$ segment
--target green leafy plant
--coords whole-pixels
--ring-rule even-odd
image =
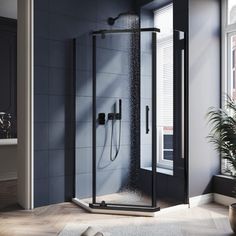
[[[229,97],[227,97],[224,109],[211,107],[207,115],[209,119],[209,122],[212,126],[212,128],[208,137],[208,138],[215,148],[221,155],[222,158],[228,161],[229,167],[226,171],[230,173],[231,175],[236,176],[236,103]]]

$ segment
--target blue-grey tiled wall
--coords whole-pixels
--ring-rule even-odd
[[[34,167],[35,207],[39,206],[61,202],[68,200],[72,197],[73,181],[73,153],[74,149],[72,133],[74,119],[70,104],[74,94],[73,86],[73,54],[72,39],[77,37],[76,92],[76,176],[76,192],[78,197],[89,196],[91,192],[91,143],[92,139],[91,106],[92,98],[91,67],[92,63],[91,36],[91,31],[108,27],[105,20],[110,16],[115,16],[122,12],[133,9],[132,0],[89,0],[85,1],[71,0],[35,0],[35,29],[34,33],[35,43],[35,54],[34,71],[35,77],[34,100],[35,114],[34,127],[35,160]],[[98,100],[98,112],[108,112],[118,98],[123,98],[124,116],[122,124],[122,144],[120,155],[116,162],[103,169],[106,164],[106,160],[102,160],[98,164],[99,173],[98,178],[99,184],[98,195],[114,191],[120,188],[123,183],[127,181],[129,165],[130,151],[128,147],[130,135],[129,99],[129,64],[128,53],[129,41],[125,36],[122,38],[98,40],[98,86],[97,90]],[[104,127],[98,127],[98,156],[108,156],[109,150],[109,137],[103,151],[104,141]],[[126,19],[117,22],[116,27],[124,27],[128,23]]]
[[[106,124],[97,126],[97,186],[97,195],[101,195],[114,193],[129,185],[131,170],[130,164],[131,162],[131,103],[131,58],[131,35],[127,34],[121,35],[108,35],[104,38],[98,36],[96,40],[96,50],[97,54],[96,61],[97,88],[96,95],[97,114],[102,113],[106,113]],[[91,39],[80,48],[80,41],[83,41],[83,36],[77,38],[78,47],[77,48],[77,73],[76,114],[77,130],[78,132],[76,142],[76,197],[80,199],[91,197],[92,193],[92,105],[92,70]],[[111,149],[112,121],[107,121],[107,114],[114,111],[114,105],[117,106],[118,113],[118,100],[122,98],[121,148],[117,159],[112,163],[110,159]],[[118,142],[119,128],[119,121],[116,121],[114,125],[113,150],[112,157],[114,157]],[[129,22],[119,23],[117,27],[130,27]],[[106,25],[98,26],[102,28],[107,27]],[[82,77],[85,76],[86,80]]]

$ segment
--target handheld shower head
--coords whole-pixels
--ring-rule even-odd
[[[108,24],[112,26],[113,25],[114,25],[116,20],[123,16],[129,16],[133,15],[137,16],[137,14],[133,12],[127,12],[123,13],[120,13],[118,16],[113,18],[114,17],[109,17],[107,21]]]

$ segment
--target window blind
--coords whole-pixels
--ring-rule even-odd
[[[157,37],[157,102],[158,126],[164,127],[173,127],[173,20],[172,22],[173,16],[173,5],[171,4],[154,12],[155,27],[162,29],[160,33]]]

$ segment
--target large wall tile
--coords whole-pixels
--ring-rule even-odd
[[[66,42],[60,41],[50,41],[49,48],[50,46],[49,60],[49,64],[51,67],[68,68],[72,68],[73,64],[73,44],[72,39]]]
[[[76,147],[78,148],[91,147],[92,145],[92,123],[90,122],[77,122],[76,125]]]
[[[50,122],[65,122],[65,116],[66,118],[65,109],[66,97],[64,96],[49,96],[49,118]]]
[[[81,43],[80,45],[78,38],[77,40],[78,42],[76,50],[76,68],[77,70],[88,71],[92,71],[92,60],[93,56],[92,51],[92,46],[90,45],[85,45]]]
[[[35,66],[34,69],[34,93],[37,94],[48,94],[49,88],[49,68],[47,67],[39,67]]]
[[[49,184],[48,179],[41,179],[39,180],[35,180],[34,183],[34,207],[39,207],[44,206],[49,204]]]
[[[35,95],[34,100],[34,112],[35,122],[48,122],[49,113],[48,108],[49,110],[49,102],[48,95]]]
[[[113,170],[105,171],[101,171],[97,173],[97,196],[102,195],[115,193],[120,191],[122,187],[124,187],[129,184],[129,169],[120,169],[115,171]]]
[[[65,147],[65,123],[63,122],[51,122],[53,123],[49,123],[49,149],[64,149]]]
[[[35,20],[34,28],[35,36],[43,37],[44,38],[48,39],[49,37],[49,12],[36,10],[34,12],[34,22]]]
[[[55,177],[64,176],[65,174],[65,150],[50,150],[49,153],[49,177]]]
[[[78,18],[66,15],[61,15],[52,13],[51,15],[50,13],[50,31],[49,38],[57,40],[68,41],[73,39],[77,39],[77,43],[85,45],[89,44],[92,45],[91,29],[95,29],[96,27],[96,23],[78,19]]]
[[[34,9],[37,10],[42,10],[49,11],[49,1],[51,0],[34,0]]]
[[[85,71],[77,70],[76,75],[76,94],[77,96],[81,96],[92,97],[92,72],[90,71]]]
[[[47,150],[49,147],[49,127],[48,123],[35,123],[34,126],[34,146],[35,150]]]
[[[57,68],[53,67],[55,68],[50,68],[49,73],[49,78],[50,76],[49,83],[49,94],[52,95],[73,95],[74,93],[74,88],[72,87],[74,78],[73,77],[73,70],[71,69]]]
[[[97,9],[97,5],[100,4],[98,0],[89,0],[81,2],[80,1],[79,5],[77,0],[70,0],[70,2],[63,0],[50,0],[49,3],[49,7],[51,12],[55,13],[58,15],[72,16],[79,19],[85,19],[88,21],[96,21],[98,12]],[[72,28],[71,31],[75,31],[75,28]]]
[[[34,173],[35,179],[45,179],[49,177],[49,163],[48,159],[49,155],[48,156],[48,151],[36,151],[34,155]]]
[[[49,180],[49,190],[50,188],[49,195],[49,204],[53,204],[60,203],[65,201],[65,177],[63,176],[61,177],[51,177]]]
[[[128,75],[130,72],[130,55],[128,52],[115,50],[99,48],[97,50],[97,72],[106,73],[113,73],[117,74]]]
[[[87,198],[91,197],[92,193],[92,174],[90,173],[86,173],[84,174],[76,175],[76,197],[80,199]]]
[[[42,38],[38,37],[35,36],[34,47],[34,65],[37,66],[49,66],[49,45],[50,41],[47,39]]]

